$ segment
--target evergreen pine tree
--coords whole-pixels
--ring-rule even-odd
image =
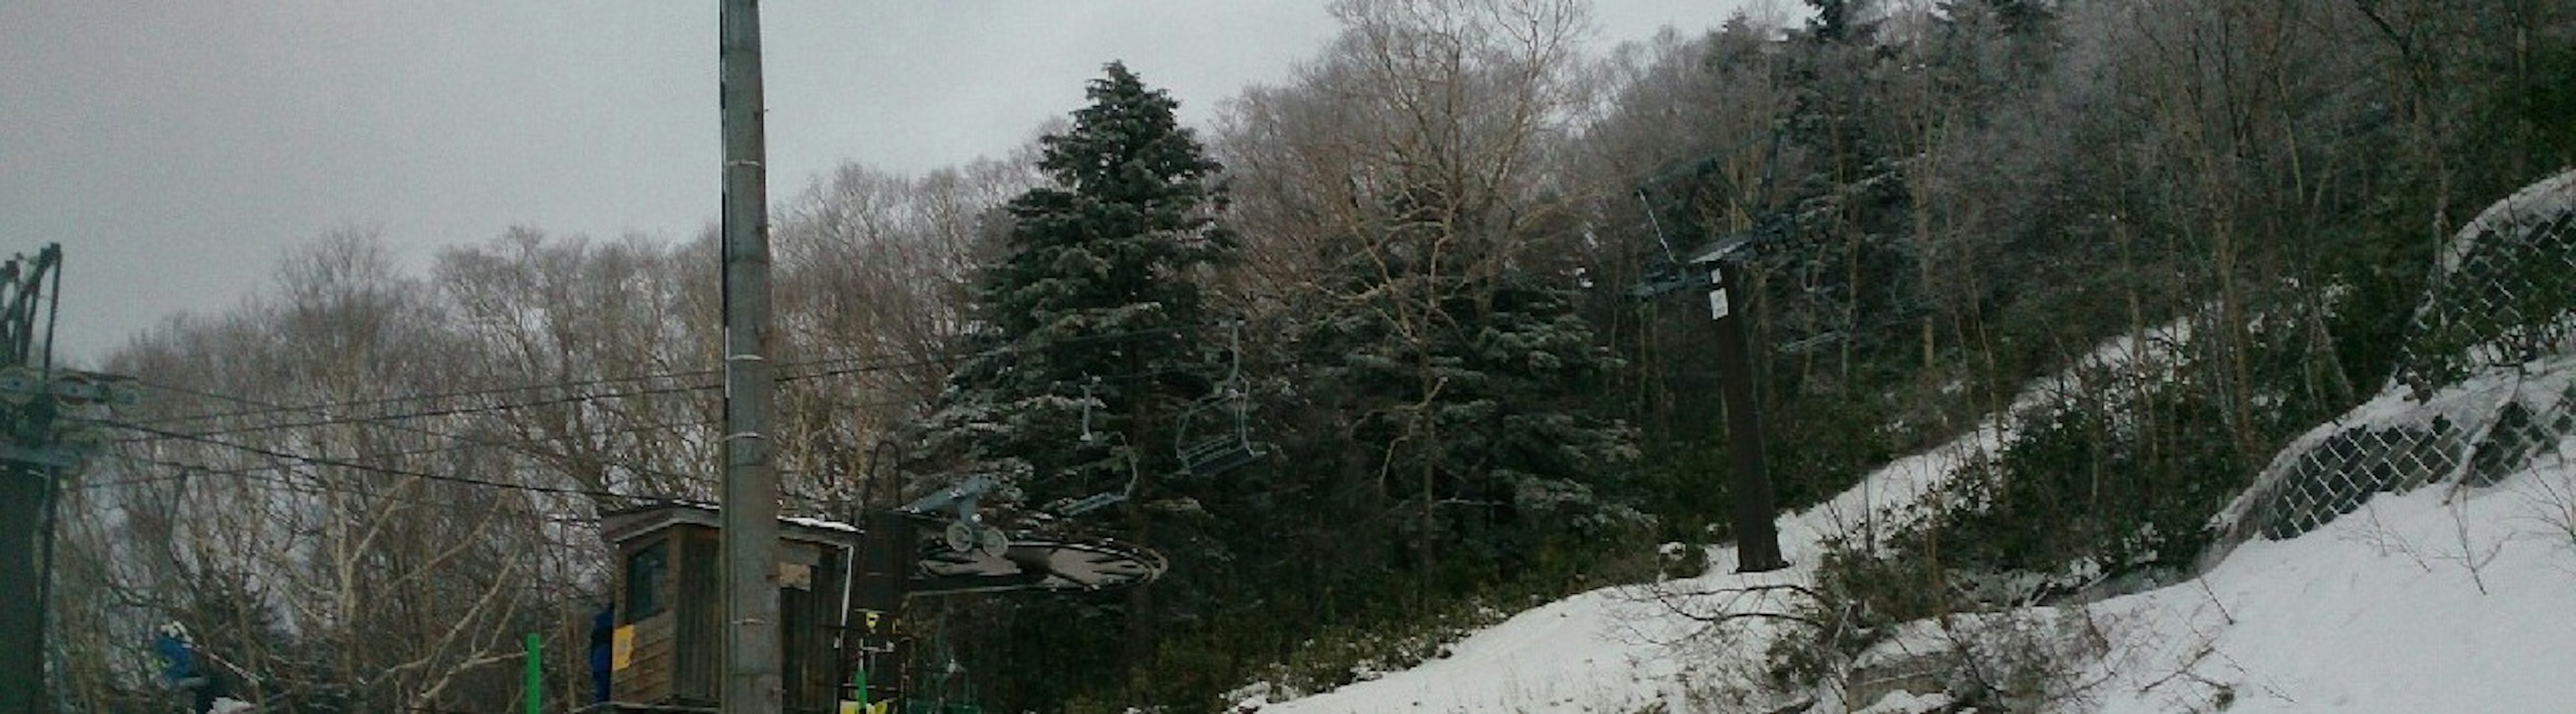
[[[1109,535],[1168,552],[1184,533],[1155,524],[1180,518],[1156,503],[1194,503],[1192,489],[1222,486],[1205,480],[1160,484],[1159,476],[1178,473],[1175,436],[1191,402],[1207,397],[1222,377],[1225,338],[1211,329],[1199,284],[1232,241],[1212,220],[1219,201],[1206,180],[1220,168],[1175,117],[1176,102],[1161,90],[1149,89],[1122,64],[1111,62],[1087,90],[1091,104],[1073,113],[1070,130],[1043,138],[1040,168],[1052,182],[1010,200],[999,258],[981,268],[964,340],[971,353],[956,367],[928,422],[923,445],[944,483],[975,474],[994,476],[1005,485],[985,518],[1015,524],[1018,533],[1060,527],[1086,535]],[[1081,691],[1098,692],[1151,654],[1162,625],[1152,593],[1168,585],[1130,589],[1120,604],[1093,598],[1002,598],[986,603],[972,668],[1012,673],[994,695],[1008,708],[1059,706]],[[1126,497],[1065,519],[1088,499],[1110,494]]]
[[[1393,537],[1374,543],[1350,542],[1347,547],[1380,546],[1385,559],[1413,562],[1424,581],[1471,587],[1523,568],[1547,540],[1642,518],[1615,498],[1617,479],[1637,455],[1633,430],[1590,410],[1597,389],[1621,363],[1575,312],[1575,279],[1505,255],[1531,226],[1507,230],[1435,202],[1439,192],[1423,188],[1390,197],[1377,235],[1355,237],[1377,247],[1354,251],[1343,262],[1336,291],[1354,298],[1316,317],[1301,329],[1306,389],[1350,416],[1340,434],[1341,479],[1371,486],[1385,509],[1360,521],[1386,523]]]
[[[1177,103],[1161,90],[1149,89],[1122,64],[1112,62],[1087,91],[1092,104],[1075,112],[1069,132],[1043,137],[1040,167],[1055,185],[1033,189],[1010,201],[1002,257],[983,268],[976,286],[966,342],[972,352],[953,373],[928,426],[933,453],[950,457],[950,471],[995,474],[1020,491],[1020,505],[1036,508],[1125,484],[1132,457],[1138,474],[1172,473],[1170,423],[1185,402],[1205,395],[1214,381],[1211,343],[1198,278],[1231,242],[1211,221],[1216,198],[1204,181],[1219,168],[1174,116]]]
[[[1868,18],[1873,9],[1869,0],[1805,0],[1815,13],[1806,26],[1814,38],[1825,43],[1866,43],[1878,24]]]

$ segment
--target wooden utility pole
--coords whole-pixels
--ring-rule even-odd
[[[1727,265],[1741,242],[1725,244],[1693,260],[1693,266],[1707,269],[1710,281],[1709,303],[1713,322],[1718,331],[1717,355],[1728,435],[1727,446],[1731,476],[1732,521],[1736,534],[1739,572],[1767,572],[1788,566],[1779,544],[1775,519],[1773,490],[1764,465],[1763,435],[1752,378],[1751,354],[1739,296],[1747,294],[1729,274],[1741,276],[1741,265]]]
[[[766,211],[764,109],[757,0],[723,0],[720,25],[721,103],[723,143],[722,284],[725,337],[724,479],[721,515],[725,589],[723,714],[775,714],[782,709],[781,655],[777,569],[778,527],[778,484],[771,458],[770,428],[775,374],[767,358],[770,345],[770,254]]]

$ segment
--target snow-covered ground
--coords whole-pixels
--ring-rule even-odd
[[[2370,500],[2363,508],[2293,540],[2247,542],[2198,579],[2074,608],[2036,608],[2028,614],[2079,621],[2100,643],[2074,670],[2053,710],[2073,712],[2292,711],[2419,712],[2576,712],[2576,492],[2576,436],[2507,481],[2481,489],[2442,484]],[[1710,575],[1660,584],[1605,588],[1536,607],[1456,643],[1450,656],[1322,694],[1273,702],[1264,690],[1247,689],[1237,710],[1282,714],[1357,712],[1673,712],[1765,710],[1796,701],[1745,700],[1722,685],[1755,676],[1775,628],[1761,617],[1707,624],[1728,614],[1786,611],[1786,600],[1765,586],[1809,584],[1823,538],[1908,516],[1910,504],[2010,436],[1999,419],[1934,450],[1891,463],[1827,503],[1781,520],[1782,546],[1795,565],[1771,574],[1735,575],[1732,548],[1712,549]],[[1855,709],[1880,714],[1929,711],[1949,703],[1946,697],[1896,692]],[[2138,353],[2117,340],[2095,358],[2118,359]],[[1840,711],[1841,692],[1821,692],[1819,711]]]
[[[1892,518],[1890,506],[1908,503],[1954,472],[1961,460],[1994,447],[2003,434],[1990,426],[1937,450],[1893,462],[1836,499],[1781,521],[1782,548],[1793,564],[1789,569],[1759,574],[1736,574],[1733,547],[1711,548],[1708,575],[1660,584],[1613,587],[1583,593],[1526,611],[1453,645],[1450,656],[1314,696],[1275,703],[1252,697],[1237,709],[1268,714],[1302,714],[1384,712],[1593,712],[1646,710],[1661,702],[1674,711],[1686,711],[1692,684],[1708,674],[1696,659],[1713,656],[1701,639],[1702,617],[1782,607],[1782,599],[1759,587],[1810,583],[1821,538],[1867,518],[1873,510]],[[1734,653],[1758,660],[1761,650],[1755,646]],[[1763,629],[1760,621],[1740,620],[1741,628]],[[1753,645],[1757,632],[1734,642]]]
[[[2440,484],[2401,495],[2383,494],[2351,513],[2297,539],[2246,543],[2197,581],[2097,603],[2089,608],[2113,633],[2112,650],[2093,670],[2102,681],[2097,701],[2077,710],[2107,712],[2215,711],[2220,700],[2233,701],[2228,712],[2576,712],[2576,464],[2576,458],[2561,458],[2495,486],[2469,489]],[[2576,453],[2576,443],[2562,443],[2561,457]]]

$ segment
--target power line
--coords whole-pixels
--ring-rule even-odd
[[[571,395],[549,399],[441,409],[349,419],[329,419],[187,433],[136,422],[107,419],[82,419],[90,423],[142,434],[116,443],[176,440],[227,448],[287,461],[464,484],[538,492],[617,498],[643,497],[577,488],[538,486],[365,465],[346,459],[303,455],[213,438],[217,436],[282,429],[352,424],[374,424],[497,448],[511,449],[533,457],[563,457],[568,455],[528,451],[536,443],[574,438],[582,434],[567,434],[543,439],[502,442],[396,425],[395,420],[494,412],[513,409],[709,389],[722,385],[704,384],[621,392]],[[260,409],[225,413],[234,417],[300,411],[326,413],[333,409],[355,405],[400,403],[461,396],[476,396],[703,374],[698,372],[480,390],[364,401],[286,406],[271,405]],[[851,366],[777,377],[780,382],[804,380],[933,365],[949,359],[1004,355],[1018,348],[1006,346],[966,353],[957,353],[868,364],[864,360],[889,358],[882,356],[841,358],[790,363],[789,368],[845,363]],[[265,402],[184,387],[138,380],[143,386],[199,397],[259,405]],[[1092,342],[1174,332],[1175,327],[1080,336],[1058,340],[1056,344]],[[600,459],[605,463],[639,473],[698,483],[712,483],[713,479],[666,472]],[[380,458],[448,452],[451,447],[365,455],[357,458]],[[670,423],[588,433],[603,434],[702,424]],[[832,503],[823,497],[789,492],[781,495],[820,506]],[[225,472],[208,468],[207,472],[241,474],[279,469],[280,465]],[[162,421],[184,421],[214,417],[202,415]],[[165,465],[190,466],[163,461]]]
[[[99,420],[94,423],[110,427],[150,434],[166,438],[218,446],[278,459],[297,461],[319,466],[330,466],[355,470],[465,484],[540,492],[615,498],[630,497],[612,492],[573,488],[509,483],[461,476],[443,475],[425,472],[372,466],[336,458],[301,455],[142,425],[112,420]]]
[[[558,397],[472,406],[463,406],[356,417],[328,417],[318,420],[273,423],[193,432],[198,436],[219,436],[253,432],[343,424],[466,415],[597,401],[720,389],[721,383],[708,382],[667,387],[615,392],[570,394]],[[221,416],[255,416],[298,412],[328,414],[347,407],[451,398],[455,395],[477,396],[493,393],[497,390],[480,391],[334,403],[321,403],[229,412]],[[854,366],[778,377],[778,381],[789,382],[938,364],[938,357]],[[181,393],[206,394],[188,388],[137,380],[143,386]],[[793,367],[855,362],[871,358],[846,358],[789,364]],[[153,420],[150,425],[210,419],[216,416],[204,415]],[[512,388],[505,391],[520,392],[559,388],[556,384]],[[245,399],[213,395],[217,398],[249,402]],[[128,438],[120,442],[140,441]]]
[[[390,421],[374,421],[384,427],[495,448],[507,449],[538,458],[572,458],[570,454],[533,451],[529,440],[509,441],[454,434]],[[585,455],[580,458],[611,466],[621,467],[637,473],[680,479],[688,478],[631,462],[595,455]],[[247,398],[166,385],[155,385],[163,389],[208,398],[275,407],[275,405]]]
[[[474,504],[399,496],[381,492],[315,483],[311,484],[301,483],[293,479],[261,475],[271,467],[220,469],[182,462],[115,453],[113,457],[144,464],[176,469],[177,473],[105,482],[86,482],[73,487],[77,489],[106,488],[176,482],[186,483],[193,477],[237,477],[300,495],[318,496],[335,493],[409,505],[446,508],[453,510],[488,510]],[[547,522],[585,524],[598,522],[595,516],[551,514],[544,517]],[[198,478],[197,483],[206,483],[206,478]]]
[[[291,493],[310,496],[338,494],[407,505],[458,510],[488,510],[474,504],[402,496],[371,490],[323,483],[317,476],[312,483],[261,474],[279,467],[216,468],[198,464],[124,454],[109,454],[113,457],[141,464],[174,469],[176,473],[110,481],[84,482],[70,488],[81,490],[179,482],[184,485],[197,476],[195,483],[207,483],[210,479],[201,477],[237,477]],[[820,496],[790,492],[781,495],[810,507],[808,513],[821,516],[839,516],[826,508],[840,503]],[[547,523],[575,525],[597,524],[597,516],[561,513],[552,514],[531,512]],[[626,497],[643,501],[674,501],[714,505],[712,501],[668,496],[631,495]],[[529,491],[542,489],[511,486],[514,490]],[[713,479],[696,479],[707,483]]]
[[[661,422],[511,441],[485,441],[474,445],[517,451],[531,457],[556,456],[550,452],[532,451],[548,443],[574,439],[689,427],[713,426],[713,422],[697,421],[693,422]],[[420,456],[455,452],[463,449],[455,446],[434,447],[375,452],[353,457],[353,459],[375,459]],[[244,468],[240,470],[259,471],[291,468],[284,463]],[[167,441],[164,437],[146,435],[133,438],[129,443]],[[114,454],[128,459],[143,458],[124,454]],[[670,474],[684,478],[694,478],[683,475]],[[451,437],[460,440],[467,440],[463,437]]]
[[[538,445],[569,439],[681,427],[711,426],[714,422],[665,422],[559,435],[541,438],[506,441],[465,437],[423,430],[417,432],[463,441],[476,446],[509,450],[530,458],[577,457],[538,450]],[[111,451],[112,456],[136,462],[186,469],[209,475],[247,475],[293,468],[292,464],[279,463],[233,468],[221,468],[158,459]],[[632,473],[703,485],[720,483],[715,477],[663,471],[617,460],[586,456],[580,457],[627,469]],[[345,462],[421,456],[459,451],[460,447],[447,446],[369,453],[340,459]],[[85,482],[77,488],[89,488],[139,484],[173,480],[179,476],[162,476],[103,482]],[[821,495],[790,491],[783,496],[814,506],[829,506],[837,501]],[[243,445],[206,439],[190,439],[149,434],[140,440],[165,440],[176,439],[240,449]],[[417,475],[410,472],[373,467],[348,465],[352,468],[404,475]],[[310,462],[314,457],[291,455],[293,461]],[[655,498],[660,496],[633,494],[627,498]],[[105,424],[114,427],[131,429],[138,425]],[[276,459],[272,451],[253,451]],[[504,487],[527,488],[504,483]]]
[[[104,481],[85,481],[69,487],[78,490],[102,489],[188,481],[192,476],[209,477],[230,476],[272,485],[293,492],[311,495],[333,492],[350,493],[422,505],[465,506],[449,501],[425,501],[401,498],[372,491],[318,483],[309,486],[292,479],[263,475],[267,472],[292,468],[283,464],[227,468],[120,453],[109,453],[110,457],[147,465],[178,469],[177,473]],[[818,495],[791,491],[781,494],[784,498],[817,508],[816,513],[824,513],[822,508],[841,504],[840,500]],[[661,500],[691,500],[669,495],[628,494],[621,497],[646,501]],[[715,478],[674,474],[676,478],[694,483],[707,484],[718,483]],[[546,491],[550,489],[498,483],[499,487],[521,490]],[[422,454],[436,451],[409,451],[396,454]]]
[[[704,390],[715,386],[702,384],[624,392],[569,395],[555,398],[464,407],[454,407],[361,417],[329,418],[297,422],[285,422],[194,432],[195,436],[217,436],[264,431],[367,422],[388,422],[393,420],[453,416],[576,403],[602,399],[648,396]],[[235,413],[243,416],[302,412],[327,414],[342,405],[320,404]],[[184,421],[188,418],[155,422]]]
[[[297,405],[284,405],[267,408],[163,417],[153,420],[157,424],[220,419],[294,412],[306,412],[487,396],[533,391],[597,386],[683,377],[703,377],[716,375],[713,370],[693,370],[689,371],[625,376],[541,384],[530,384],[439,393],[418,394],[336,402],[319,402]],[[139,379],[135,381],[139,386],[187,393],[184,388]]]
[[[315,413],[356,408],[618,384],[685,377],[719,377],[717,370],[691,370],[685,371],[411,395],[333,402],[320,402],[255,409],[164,417],[141,423],[164,425],[181,422],[300,412]],[[1007,355],[1021,348],[1008,345],[977,350],[930,353],[926,355],[878,354],[784,362],[777,365],[784,370],[831,365],[857,364],[851,367],[827,368],[804,374],[781,375],[776,380],[786,382],[935,365],[954,360]],[[577,401],[644,396],[721,388],[721,383],[710,382],[680,387],[589,394],[521,402],[504,402],[479,408],[430,410],[371,417],[377,419],[417,418],[551,405]],[[1059,346],[1173,333],[1186,329],[1223,326],[1223,320],[1202,323],[1068,337],[1050,342]],[[188,393],[186,388],[138,379],[138,386]]]
[[[154,425],[300,412],[312,413],[433,401],[462,399],[551,390],[562,390],[692,377],[705,378],[720,376],[714,369],[671,372],[433,393],[403,395],[359,400],[268,406],[262,408],[164,417],[153,420]],[[577,399],[641,396],[718,388],[720,383],[704,382],[684,387],[649,389],[627,392],[610,392],[572,398]],[[781,364],[782,369],[846,363],[887,358],[881,354],[813,360]],[[146,380],[137,379],[138,386],[191,394],[187,388]],[[539,406],[563,402],[562,398],[520,402],[504,402],[498,407]],[[781,381],[810,378],[815,375],[782,377]],[[405,418],[411,415],[396,415],[382,418]]]

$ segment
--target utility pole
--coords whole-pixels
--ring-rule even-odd
[[[781,650],[777,572],[778,484],[771,458],[770,427],[775,374],[768,358],[770,343],[770,254],[766,211],[764,109],[757,0],[722,0],[720,24],[721,103],[723,140],[722,277],[725,373],[723,457],[725,466],[721,513],[725,588],[725,651],[721,714],[776,714],[782,707]]]
[[[1738,572],[1766,572],[1787,567],[1778,539],[1773,488],[1764,463],[1763,432],[1753,380],[1752,349],[1742,305],[1752,291],[1741,288],[1742,264],[1737,258],[1758,232],[1730,236],[1694,253],[1687,263],[1690,269],[1707,271],[1711,319],[1717,333],[1715,360],[1720,379],[1730,477],[1731,523],[1737,538]],[[1666,273],[1630,289],[1631,296],[1648,299],[1686,288],[1694,281],[1687,275]],[[1637,193],[1655,235],[1669,261],[1675,257],[1647,187],[1670,179],[1670,174],[1638,188]],[[1715,157],[1701,160],[1700,166],[1708,165]]]
[[[1774,520],[1774,493],[1764,465],[1763,436],[1752,377],[1749,343],[1737,294],[1742,294],[1730,274],[1742,274],[1741,265],[1726,265],[1744,242],[1736,241],[1722,245],[1693,260],[1693,265],[1707,270],[1710,282],[1709,301],[1712,319],[1718,332],[1717,357],[1728,437],[1727,449],[1731,475],[1732,520],[1737,540],[1738,572],[1764,572],[1786,568]]]
[[[60,245],[48,245],[31,260],[22,255],[0,266],[0,398],[6,398],[0,412],[0,714],[39,714],[52,711],[45,687],[47,592],[53,509],[59,471],[73,461],[56,442],[54,424],[58,403],[50,392],[51,310],[39,326],[38,304],[46,295],[46,278],[53,277],[53,296],[59,297]],[[43,356],[34,351],[40,326],[45,334]]]

